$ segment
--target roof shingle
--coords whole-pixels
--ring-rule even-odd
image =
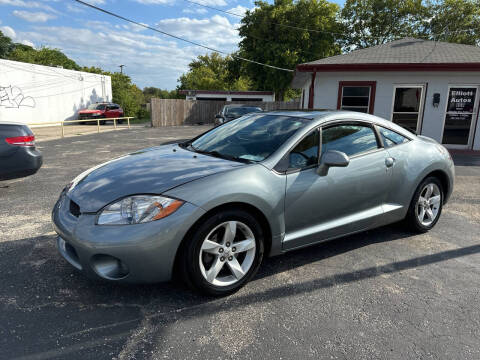
[[[437,64],[470,63],[480,63],[480,48],[475,46],[443,42],[438,42],[412,38],[405,38],[384,44],[364,49],[355,50],[347,54],[334,56],[306,63],[301,65],[329,65],[352,64]]]

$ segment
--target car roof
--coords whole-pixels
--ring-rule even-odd
[[[302,118],[309,119],[318,126],[325,122],[333,120],[356,121],[365,121],[389,128],[401,134],[410,138],[414,137],[415,134],[404,128],[390,121],[380,117],[369,114],[351,111],[339,110],[315,110],[311,111],[287,110],[279,110],[275,111],[269,111],[262,113],[265,114],[278,115]]]
[[[230,105],[225,105],[225,108],[232,108],[243,107],[258,108],[262,108],[259,106],[255,105],[239,104],[228,104]]]

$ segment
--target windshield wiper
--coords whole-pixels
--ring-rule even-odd
[[[193,148],[196,152],[201,154],[208,155],[215,157],[237,162],[248,163],[253,163],[253,161],[248,159],[245,159],[233,156],[220,153],[217,151],[205,151]]]

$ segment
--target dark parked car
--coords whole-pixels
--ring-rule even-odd
[[[258,112],[264,111],[259,107],[240,105],[225,105],[219,114],[215,115],[215,126],[218,126],[229,121],[236,119],[240,117],[249,113]]]
[[[30,128],[26,125],[21,123],[5,122],[0,122],[0,180],[6,180],[28,176],[36,173],[42,164],[42,155],[35,147],[35,137]]]
[[[79,111],[79,120],[88,119],[97,119],[99,118],[104,119],[124,117],[124,112],[122,108],[118,104],[110,103],[95,103],[90,105],[85,109]],[[106,119],[99,122],[103,125],[106,123]],[[118,123],[121,124],[124,120],[118,120]],[[92,123],[96,124],[97,123],[91,122],[86,123]]]

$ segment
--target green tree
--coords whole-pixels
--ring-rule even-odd
[[[5,59],[8,55],[14,48],[15,46],[14,44],[8,36],[5,36],[0,30],[0,59]]]
[[[112,83],[112,101],[121,105],[123,109],[126,116],[142,117],[142,106],[145,102],[144,96],[142,90],[137,87],[136,85],[132,84],[130,76],[116,72],[117,73],[110,74]]]
[[[480,45],[480,0],[445,0],[432,3],[430,8],[433,15],[429,24],[429,35],[431,39],[450,42],[474,45]]]
[[[81,69],[79,65],[69,58],[58,49],[52,49],[44,47],[38,50],[31,47],[30,46],[15,44],[15,48],[9,53],[8,58],[10,60],[49,66],[60,66],[66,69],[77,70]]]
[[[190,89],[195,90],[249,90],[251,83],[249,79],[244,76],[230,72],[230,64],[232,60],[231,56],[223,57],[217,53],[210,53],[212,54],[201,55],[190,63],[188,72],[180,76],[178,82],[180,83],[178,88],[182,90]]]
[[[421,0],[347,0],[341,12],[341,18],[343,26],[344,40],[345,50],[349,50],[374,46],[379,45],[400,38],[409,36],[418,37],[428,37],[428,24],[427,20],[431,14],[432,9],[429,3],[425,3]]]
[[[123,108],[125,116],[131,116],[139,118],[145,118],[145,112],[142,106],[145,102],[145,98],[142,90],[132,83],[131,79],[128,75],[117,72],[113,73],[103,70],[97,67],[84,67],[80,70],[87,72],[110,76],[112,87],[112,102],[119,104]]]
[[[239,45],[239,56],[270,65],[293,70],[297,64],[315,60],[340,53],[340,47],[336,42],[335,33],[340,32],[340,26],[337,20],[338,6],[325,0],[275,0],[273,4],[262,1],[255,2],[256,7],[255,11],[249,11],[241,21],[239,32],[242,39]],[[242,62],[241,71],[251,79],[254,90],[275,90],[278,100],[283,100],[285,93],[290,87],[293,73],[277,70],[251,63]],[[315,31],[302,30],[298,28],[310,29]]]
[[[185,96],[179,94],[177,90],[165,90],[154,87],[147,87],[143,89],[143,92],[146,103],[150,102],[151,98],[170,99],[186,98],[185,97]]]

